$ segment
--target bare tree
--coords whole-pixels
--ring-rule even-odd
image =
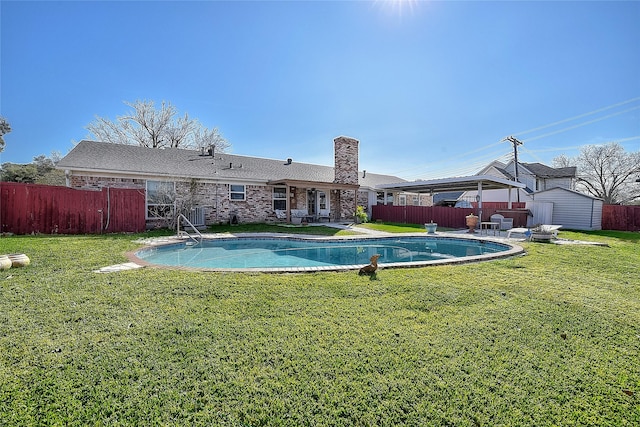
[[[178,117],[177,109],[170,103],[162,101],[160,109],[156,109],[153,101],[139,101],[124,103],[133,109],[123,116],[118,116],[115,121],[101,117],[96,117],[96,120],[87,126],[91,134],[90,138],[110,143],[136,145],[152,148],[195,148],[215,146],[216,151],[225,151],[231,145],[219,133],[217,128],[210,130],[201,125],[196,119],[189,118],[188,114]],[[208,137],[213,134],[218,135],[217,139]]]
[[[4,117],[0,117],[0,152],[2,152],[3,151],[5,146],[4,135],[11,132],[11,128],[9,124],[5,118]]]
[[[604,145],[589,145],[582,147],[579,155],[573,159],[563,155],[557,157],[552,161],[555,167],[577,166],[578,172],[576,188],[586,193],[602,199],[605,204],[623,204],[628,203],[640,197],[640,185],[636,182],[640,169],[640,152],[626,153],[624,149],[620,144],[614,142]]]
[[[223,152],[227,150],[230,145],[226,139],[222,136],[217,128],[210,129],[202,127],[198,127],[193,133],[193,144],[198,148],[213,148],[217,152]]]

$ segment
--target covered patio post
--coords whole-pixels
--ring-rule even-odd
[[[478,213],[479,221],[482,221],[482,181],[478,181]]]

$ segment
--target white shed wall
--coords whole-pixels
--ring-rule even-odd
[[[562,225],[565,229],[586,230],[600,230],[602,226],[601,223],[603,201],[571,191],[558,188],[542,192],[535,193],[534,197],[535,201],[553,202],[553,206],[552,223],[558,225]]]

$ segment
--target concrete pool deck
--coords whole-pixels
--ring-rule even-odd
[[[233,237],[278,237],[311,240],[350,240],[399,236],[414,237],[424,237],[428,235],[424,232],[408,233],[392,233],[364,228],[352,223],[323,223],[322,225],[350,231],[358,234],[342,236],[331,236],[307,235],[287,232],[285,227],[282,232],[272,233],[203,233],[202,238],[210,240],[221,239]],[[380,269],[389,268],[407,268],[443,264],[452,264],[485,261],[524,254],[524,249],[515,242],[519,239],[509,239],[509,243],[493,236],[481,236],[477,234],[469,234],[466,230],[456,231],[439,232],[428,236],[443,238],[457,238],[492,241],[500,243],[506,243],[512,248],[503,252],[442,260],[420,261],[413,263],[381,263]],[[314,267],[257,268],[235,269],[195,269],[179,267],[168,267],[147,263],[135,256],[136,252],[127,254],[131,262],[104,267],[93,271],[97,273],[106,273],[130,270],[143,267],[181,269],[199,271],[268,272],[272,273],[293,272],[348,271],[358,270],[363,265],[338,265]],[[136,241],[147,247],[159,246],[188,241],[189,237],[177,235],[143,239]]]
[[[477,232],[469,234],[468,229],[440,231],[432,234],[427,234],[423,232],[409,233],[393,233],[365,228],[353,223],[323,223],[318,225],[327,226],[343,230],[352,231],[360,234],[339,237],[346,240],[367,237],[427,236],[458,238],[467,238],[492,241],[508,244],[515,248],[502,256],[481,256],[466,258],[461,258],[458,262],[449,260],[449,263],[462,263],[483,261],[523,254],[525,250],[516,243],[528,240],[524,236],[520,236],[507,238],[507,231],[496,231],[495,235]],[[322,240],[336,238],[331,236],[306,235],[287,233],[285,226],[282,233],[203,233],[202,236],[206,239],[237,237],[292,237]],[[308,267],[295,267],[267,270],[267,272],[301,272],[324,271],[340,271],[353,270],[362,266],[356,266]],[[141,268],[152,264],[147,264],[136,259],[131,259],[130,262],[104,267],[93,271],[97,273],[106,273],[117,272]],[[159,246],[174,243],[184,242],[189,237],[179,236],[167,236],[137,240],[137,242],[148,246]],[[380,269],[401,267],[406,268],[442,264],[445,262],[430,261],[408,265],[383,264]],[[602,245],[596,242],[577,241],[565,239],[554,239],[551,243],[563,245],[575,244]],[[256,268],[224,270],[211,269],[206,271],[262,272],[266,269]],[[161,268],[181,268],[179,267],[157,267]]]

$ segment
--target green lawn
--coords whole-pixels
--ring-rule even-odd
[[[133,241],[141,235],[0,237],[0,253],[25,252],[32,260],[32,266],[0,272],[0,425],[79,425],[377,426],[640,426],[640,233],[564,233],[559,237],[606,242],[608,247],[524,243],[527,256],[483,263],[379,271],[375,279],[349,272],[313,274],[249,274],[172,271],[151,268],[107,274],[92,273],[97,268],[126,261],[124,253],[139,246]]]

